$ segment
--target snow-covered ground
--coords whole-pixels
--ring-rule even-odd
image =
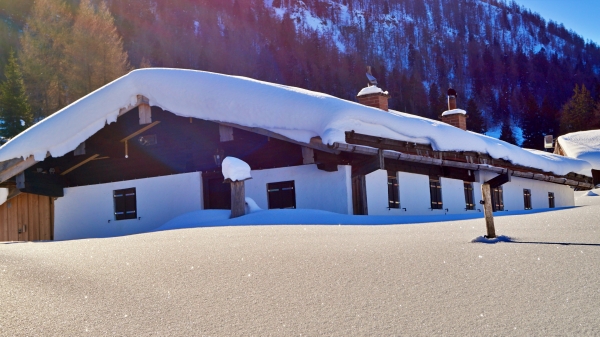
[[[0,244],[0,335],[168,335],[172,336],[209,335],[453,335],[600,335],[600,275],[597,264],[600,259],[600,197],[577,192],[578,207],[539,213],[495,218],[497,232],[510,238],[510,242],[491,244],[471,242],[486,232],[483,219],[475,219],[412,225],[360,226],[317,226],[295,225],[233,226],[171,230],[116,238],[37,243]]]

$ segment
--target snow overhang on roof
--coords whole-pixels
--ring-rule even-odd
[[[587,161],[596,169],[600,169],[600,130],[591,130],[585,131],[571,133],[558,137],[557,141],[561,148],[568,157],[575,158]]]
[[[321,93],[239,77],[191,70],[155,68],[133,71],[82,98],[38,123],[0,147],[0,163],[15,158],[27,158],[31,155],[40,162],[48,154],[54,157],[60,157],[71,151],[106,125],[116,121],[122,109],[129,109],[138,102],[138,94],[147,97],[150,105],[159,107],[177,115],[265,129],[296,141],[309,144],[312,137],[321,137],[323,144],[345,143],[345,131],[352,131],[368,135],[421,144],[427,144],[437,151],[468,151],[486,153],[493,158],[507,160],[516,165],[535,168],[559,175],[565,175],[572,172],[591,176],[591,166],[588,162],[564,157],[535,153],[487,136],[462,130],[438,121],[400,112],[379,110]]]

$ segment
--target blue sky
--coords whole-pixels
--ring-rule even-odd
[[[514,0],[519,4],[524,6],[539,14],[547,21],[552,20],[563,24],[567,29],[571,29],[587,40],[591,40],[600,46],[600,0]]]

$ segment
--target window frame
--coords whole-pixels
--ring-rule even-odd
[[[294,179],[289,181],[275,182],[267,183],[266,186],[267,195],[268,209],[296,209],[297,207],[296,202],[295,183]],[[291,206],[284,207],[277,207],[280,206],[284,206],[289,204]],[[288,198],[288,200],[283,200],[280,198]],[[292,191],[291,193],[287,191]]]
[[[429,176],[429,180],[430,200],[431,210],[438,209],[440,210],[443,209],[443,205],[441,181],[441,177]]]
[[[502,186],[498,186],[498,187],[492,189],[492,204],[493,212],[502,211],[504,211],[503,194],[503,190]]]
[[[524,207],[525,210],[531,210],[532,208],[532,204],[531,189],[523,189]]]
[[[388,198],[388,209],[400,209],[399,190],[399,182],[397,172],[388,170],[387,173]]]
[[[553,192],[548,192],[548,200],[549,208],[556,208],[555,203],[555,193]]]
[[[464,185],[465,205],[465,210],[475,210],[474,195],[474,187],[472,182],[468,182],[464,181]]]
[[[130,220],[138,218],[137,206],[137,192],[135,187],[122,189],[113,190],[113,203],[114,217],[115,221]],[[124,198],[122,199],[116,199],[118,198]]]

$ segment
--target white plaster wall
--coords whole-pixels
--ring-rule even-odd
[[[443,214],[443,211],[439,210],[431,210],[431,203],[429,183],[429,176],[403,172],[399,172],[398,175],[399,179],[400,197],[400,208],[406,208],[406,212],[401,209],[401,214],[412,215],[426,215]]]
[[[126,235],[146,232],[156,228],[175,217],[188,212],[202,209],[202,181],[200,172],[189,173],[94,185],[69,188],[64,189],[65,196],[55,201],[55,223],[54,234],[55,240],[108,237]],[[114,216],[113,190],[136,187],[137,210],[139,219],[115,221]]]
[[[568,186],[535,180],[526,179],[517,177],[511,177],[511,182],[507,183],[503,185],[505,210],[509,211],[516,210],[524,210],[524,206],[523,189],[530,189],[532,197],[532,209],[547,209],[549,205],[548,202],[548,192],[554,192],[555,196],[555,207],[563,207],[574,206],[574,191]]]
[[[345,214],[353,214],[352,203],[351,170],[351,166],[338,166],[338,171],[334,172],[328,172],[320,170],[313,164],[306,165],[251,171],[252,179],[245,181],[245,190],[246,196],[252,198],[262,209],[268,209],[267,188],[267,183],[287,181],[294,180],[295,184],[296,200],[296,207],[299,209],[316,209]]]

